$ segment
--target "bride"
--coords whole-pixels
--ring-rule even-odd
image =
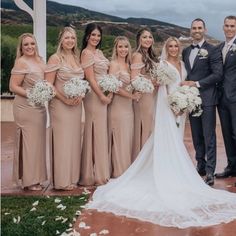
[[[107,212],[111,212],[117,215],[121,215],[147,221],[164,226],[183,228],[194,226],[208,226],[230,221],[236,218],[236,194],[221,190],[217,190],[206,185],[195,169],[183,142],[183,133],[184,117],[179,118],[181,124],[178,128],[175,121],[177,119],[168,106],[167,99],[168,92],[172,92],[185,77],[186,73],[183,62],[179,60],[180,48],[178,39],[174,38],[169,38],[165,44],[163,50],[161,63],[167,63],[170,69],[176,72],[176,77],[177,81],[174,85],[168,86],[160,86],[157,99],[156,107],[155,126],[152,134],[145,144],[135,161],[123,175],[116,179],[114,179],[105,185],[97,188],[93,195],[93,199],[87,204],[87,208]]]

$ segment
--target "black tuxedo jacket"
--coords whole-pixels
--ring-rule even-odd
[[[218,104],[218,98],[216,85],[222,80],[223,70],[222,60],[222,56],[221,52],[218,47],[213,46],[205,41],[203,44],[196,57],[193,64],[193,67],[191,68],[189,60],[189,56],[191,51],[191,46],[184,49],[182,55],[185,65],[187,72],[187,80],[194,81],[198,81],[200,85],[199,92],[200,90],[200,95],[202,99],[202,106],[210,106]],[[204,49],[209,53],[205,57],[201,55],[200,50]]]
[[[228,50],[228,51],[226,55],[224,64],[223,65],[223,74],[221,83],[219,85],[220,91],[225,94],[225,95],[227,99],[230,103],[235,103],[236,101],[236,48],[234,51],[232,47]],[[219,49],[222,53],[222,50],[224,46],[224,42],[223,42],[219,45]],[[235,44],[235,49],[236,47],[236,38],[233,43]]]

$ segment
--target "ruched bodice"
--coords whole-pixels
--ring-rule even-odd
[[[64,83],[68,81],[72,78],[77,78],[84,79],[84,72],[82,68],[83,67],[72,68],[62,63],[59,64],[52,65],[48,65],[46,71],[47,72],[57,71],[57,78],[55,81],[54,85],[59,92],[63,94],[64,94],[63,87]]]
[[[86,64],[82,64],[82,67],[85,69],[90,66],[93,65],[94,73],[95,73],[95,77],[98,81],[102,76],[106,75],[109,67],[109,61],[103,54],[99,49],[96,49],[95,53],[94,54],[90,51],[86,49],[85,49],[89,56],[88,62]]]

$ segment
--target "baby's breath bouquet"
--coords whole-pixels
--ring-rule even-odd
[[[73,78],[72,78],[68,81],[64,83],[63,88],[65,94],[68,98],[83,97],[90,91],[91,91],[91,89],[89,85],[88,81],[82,79],[77,77]]]
[[[174,83],[176,80],[176,73],[169,67],[167,63],[161,63],[159,64],[154,66],[150,71],[151,76],[153,80],[155,80],[161,85],[168,85]]]
[[[199,116],[203,113],[201,107],[202,101],[199,95],[199,91],[197,88],[193,87],[185,86],[181,86],[183,87],[177,87],[176,92],[175,90],[172,94],[168,95],[168,102],[173,112],[177,115],[187,112],[192,113],[192,116]]]
[[[136,76],[132,82],[131,81],[132,86],[134,89],[135,90],[142,93],[152,93],[154,89],[154,87],[151,81],[151,80],[148,79],[141,75],[137,75],[139,76]]]
[[[105,95],[109,94],[110,92],[114,93],[118,92],[120,87],[122,87],[122,82],[117,79],[114,75],[104,75],[98,82],[98,84],[101,88]]]
[[[54,89],[52,85],[48,82],[45,80],[40,80],[36,82],[32,88],[26,90],[27,98],[28,101],[30,105],[35,106],[44,106],[46,101],[47,102],[50,101],[56,94]]]

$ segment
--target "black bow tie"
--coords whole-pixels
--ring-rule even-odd
[[[200,47],[198,44],[196,45],[191,44],[191,47],[192,49],[197,48],[199,49]]]

